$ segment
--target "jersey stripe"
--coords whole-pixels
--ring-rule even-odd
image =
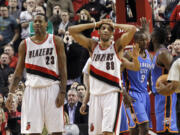
[[[118,122],[120,121],[117,121],[122,119],[119,119],[120,115],[120,110],[122,99],[122,94],[120,93],[118,93],[118,101],[117,106],[116,117],[115,118],[113,131],[116,133],[117,128],[118,129],[117,125],[118,127]]]
[[[97,79],[105,82],[113,86],[115,86],[119,88],[120,88],[119,83],[120,82],[119,78],[118,78],[107,73],[95,68],[94,66],[90,65],[90,75],[91,75]]]
[[[37,74],[42,76],[43,75],[47,75],[52,76],[49,78],[56,78],[56,80],[60,80],[58,78],[60,77],[53,71],[46,68],[31,64],[25,63],[25,66],[28,72],[33,74]],[[48,78],[50,77],[45,76]]]

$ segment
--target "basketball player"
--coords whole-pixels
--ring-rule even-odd
[[[66,91],[66,82],[67,78],[66,67],[66,60],[63,43],[60,38],[51,34],[46,34],[47,22],[47,17],[43,14],[36,14],[33,21],[34,25],[35,35],[22,41],[19,47],[18,59],[18,63],[15,71],[12,83],[10,87],[10,93],[15,93],[15,90],[21,78],[25,66],[27,74],[26,87],[24,94],[22,106],[21,127],[21,134],[41,134],[44,126],[45,125],[49,133],[62,135],[62,133],[64,130],[63,111],[63,107]],[[7,99],[11,101],[11,98]]]
[[[168,73],[169,68],[172,61],[172,56],[165,47],[164,44],[164,43],[166,36],[166,32],[161,28],[155,28],[151,36],[154,49],[155,53],[154,58],[153,56],[151,75],[152,73],[152,90],[155,96],[155,106],[156,126],[156,131],[158,135],[176,135],[178,131],[177,127],[176,118],[176,106],[177,98],[176,94],[174,94],[170,96],[163,96],[159,94],[158,93],[156,87],[156,80],[163,74]]]
[[[150,100],[149,95],[147,89],[147,84],[150,73],[151,65],[152,64],[150,55],[146,49],[147,47],[148,37],[146,33],[142,30],[138,31],[137,31],[134,36],[134,42],[139,44],[140,50],[139,56],[138,59],[140,63],[140,70],[138,71],[134,71],[126,69],[124,72],[126,72],[126,85],[128,80],[128,82],[129,86],[125,86],[128,88],[129,94],[129,95],[133,98],[134,102],[132,102],[132,112],[134,116],[135,114],[135,121],[130,121],[129,125],[130,129],[130,135],[146,135],[148,134],[149,124],[151,125],[150,116]],[[128,112],[128,117],[132,117]],[[129,120],[131,119],[133,118],[129,118]],[[131,60],[131,59],[132,58],[128,59]]]
[[[173,44],[172,52],[176,52],[174,54],[178,55],[175,57],[174,58],[172,62],[172,64],[168,74],[168,83],[166,85],[161,83],[160,82],[160,87],[158,88],[156,88],[160,91],[168,91],[173,90],[173,91],[175,90],[179,93],[177,90],[179,90],[180,90],[180,71],[179,73],[180,69],[180,51],[179,53],[180,49],[180,39],[177,39]]]
[[[130,42],[133,37],[136,30],[135,26],[123,24],[116,24],[112,23],[112,21],[108,19],[105,19],[98,22],[86,24],[82,24],[69,27],[69,32],[78,43],[84,47],[87,48],[91,56],[90,73],[89,79],[90,87],[90,92],[89,127],[89,135],[112,135],[114,131],[118,135],[120,130],[119,131],[120,125],[120,118],[121,112],[120,107],[122,98],[120,94],[120,88],[119,84],[121,84],[120,79],[121,81],[120,74],[120,66],[122,63],[121,59],[123,54],[123,50],[126,45]],[[81,32],[85,30],[95,28],[99,28],[100,41],[98,42],[95,41],[82,35]],[[137,51],[134,55],[133,63],[127,62],[124,58],[123,63],[130,69],[139,70],[138,54]],[[111,39],[115,28],[121,29],[126,32],[114,43]]]

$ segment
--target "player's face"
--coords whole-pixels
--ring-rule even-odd
[[[47,21],[46,23],[44,16],[40,15],[36,15],[34,19],[34,23],[33,24],[35,32],[35,34],[38,34],[46,32],[47,25]]]
[[[139,45],[139,48],[142,49],[147,49],[148,47],[148,38],[146,34],[143,34],[139,35],[136,41],[136,43],[140,44]]]
[[[113,31],[110,25],[108,24],[102,24],[102,25],[99,30],[100,39],[105,42],[109,41],[111,38],[113,34]]]

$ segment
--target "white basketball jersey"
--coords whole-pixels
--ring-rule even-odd
[[[121,79],[120,72],[121,62],[118,57],[115,50],[114,43],[113,43],[106,49],[101,49],[99,44],[96,46],[94,50],[91,59],[92,57],[92,61],[90,67],[90,93],[94,95],[98,95],[107,94],[107,93],[116,91],[120,89]]]
[[[55,83],[59,83],[59,79],[58,64],[56,46],[54,41],[54,37],[52,34],[48,34],[46,40],[42,43],[36,43],[29,38],[28,37],[25,41],[26,45],[26,49],[25,66],[27,74],[26,84],[27,86],[36,87],[46,87],[51,85]]]

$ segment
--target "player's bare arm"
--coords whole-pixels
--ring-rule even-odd
[[[116,44],[116,48],[118,51],[118,52],[124,49],[125,46],[129,44],[133,37],[136,31],[136,27],[132,25],[124,24],[114,24],[114,28],[117,29],[115,28],[121,29],[126,33],[122,34],[122,36],[118,39],[117,40],[115,44]]]
[[[55,36],[55,42],[57,49],[58,65],[60,80],[60,89],[56,99],[56,106],[59,107],[63,105],[64,103],[64,101],[66,93],[67,76],[66,60],[66,57],[64,49],[64,45],[62,41],[59,37]]]
[[[88,113],[84,111],[86,111],[86,106],[89,101],[90,96],[89,85],[89,74],[84,73],[83,77],[83,81],[86,87],[87,88],[86,93],[81,106],[80,109],[80,113],[84,115]]]
[[[19,83],[22,77],[23,72],[25,64],[25,51],[26,53],[25,45],[25,41],[22,41],[19,47],[18,54],[18,62],[13,76],[12,83],[10,85],[9,92],[6,104],[7,109],[10,110],[11,110],[11,106],[12,107],[11,105],[13,100],[13,95],[15,94],[15,90],[16,90]]]
[[[90,96],[89,88],[88,90],[87,88],[86,93],[81,106],[80,108],[80,112],[82,115],[86,115],[87,114],[86,110],[86,106],[89,100]]]
[[[25,56],[26,50],[25,45],[25,41],[23,40],[20,44],[18,51],[18,61],[14,74],[12,81],[12,83],[10,85],[10,90],[8,90],[12,93],[15,93],[15,91],[22,77],[23,72],[25,65]]]
[[[95,41],[89,38],[88,38],[81,33],[83,31],[89,29],[91,29],[97,26],[95,24],[99,25],[101,23],[99,22],[95,23],[82,24],[71,26],[68,28],[68,30],[70,34],[74,39],[75,40],[81,45],[87,49],[91,52],[92,52],[92,50],[93,46],[97,43]]]
[[[169,50],[163,49],[165,50],[161,50],[157,58],[157,64],[161,66],[163,65],[168,71],[169,71],[171,64],[171,63],[173,59],[172,55],[167,51]]]
[[[133,51],[131,54],[129,51],[129,55],[132,59],[132,60],[131,62],[128,58],[122,57],[122,61],[123,63],[122,64],[124,68],[135,71],[139,71],[140,69],[140,64],[138,59],[140,48],[139,50],[139,45],[137,44],[133,46]]]

